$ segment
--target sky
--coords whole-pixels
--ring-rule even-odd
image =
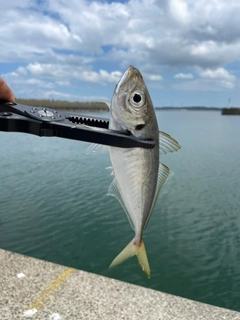
[[[142,74],[155,106],[210,106],[223,107],[228,105],[240,107],[240,0],[142,0],[118,1],[62,0],[9,0],[1,1],[0,20],[0,75],[12,89],[17,98],[56,99],[75,101],[110,101],[116,84],[125,70],[130,65],[137,67]]]

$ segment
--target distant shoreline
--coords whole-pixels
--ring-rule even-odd
[[[58,100],[30,99],[26,99],[16,98],[16,102],[20,104],[37,107],[42,107],[55,109],[59,110],[67,109],[76,110],[105,111],[109,111],[109,109],[106,103],[102,102],[72,102],[68,101]]]
[[[59,110],[65,110],[70,109],[68,110],[95,111],[101,111],[108,112],[109,108],[105,102],[100,102],[96,101],[90,102],[73,102],[60,100],[34,99],[26,99],[16,98],[17,103],[26,105],[30,106],[43,107],[55,109]],[[195,106],[190,106],[186,107],[184,106],[178,107],[166,106],[161,107],[156,107],[155,110],[159,111],[219,111],[223,114],[240,114],[240,108],[223,108],[217,107]],[[235,111],[238,110],[238,112]]]
[[[174,110],[180,111],[178,110],[185,111],[221,111],[222,109],[223,108],[216,107],[212,107],[198,106],[183,107],[185,106],[178,107],[175,107],[167,106],[165,107],[157,107],[154,109],[159,110],[169,110],[176,111]]]

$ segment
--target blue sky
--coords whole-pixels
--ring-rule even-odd
[[[232,106],[240,106],[240,0],[160,0],[101,1],[71,0],[67,1],[59,0],[26,0],[16,1],[10,0],[1,4],[0,19],[0,75],[14,91],[16,97],[33,98],[61,99],[75,101],[83,101],[110,100],[116,83],[129,65],[133,65],[139,69],[144,78],[155,106],[226,106],[230,97]]]

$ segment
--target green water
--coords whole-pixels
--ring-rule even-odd
[[[169,166],[175,174],[163,187],[152,217],[144,233],[144,237],[152,273],[151,280],[147,278],[140,268],[135,257],[113,269],[108,269],[109,264],[133,237],[133,232],[123,210],[117,200],[105,195],[111,181],[110,170],[105,169],[110,163],[108,154],[88,157],[84,152],[89,144],[80,142],[54,138],[43,138],[22,134],[0,132],[0,247],[9,250],[88,271],[211,304],[240,311],[240,116],[223,116],[218,112],[199,112],[157,111],[160,129],[172,135],[183,146],[179,152],[163,156],[162,162]]]

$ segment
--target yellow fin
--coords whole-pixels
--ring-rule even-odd
[[[141,240],[140,246],[138,248],[137,255],[138,261],[142,269],[146,274],[149,279],[151,274],[151,273],[149,264],[146,252],[145,246],[143,240]]]
[[[146,252],[145,246],[143,240],[141,240],[140,244],[136,244],[134,238],[119,254],[112,262],[109,268],[115,267],[116,266],[131,257],[135,255],[136,255],[139,263],[142,269],[150,279],[150,268]]]

